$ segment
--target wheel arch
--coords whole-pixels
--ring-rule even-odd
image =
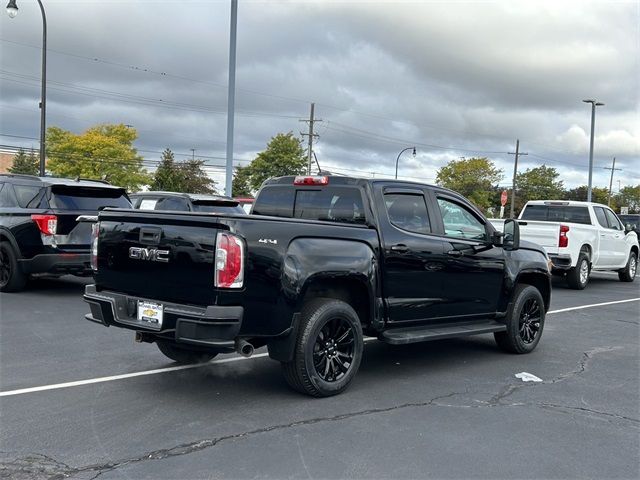
[[[0,227],[0,242],[7,241],[11,244],[15,252],[17,252],[20,257],[23,255],[16,240],[12,233],[8,229]]]
[[[305,303],[314,298],[330,298],[343,301],[351,306],[357,313],[361,323],[365,327],[372,323],[375,309],[371,290],[368,285],[367,279],[360,275],[316,275],[308,279],[303,287],[299,299],[297,311],[300,311]]]
[[[587,253],[589,259],[589,263],[590,269],[593,262],[593,248],[589,243],[585,243],[581,245],[579,252],[580,253],[584,252]]]
[[[515,292],[517,286],[523,284],[534,286],[539,290],[543,298],[545,307],[545,311],[548,311],[550,307],[551,293],[551,281],[549,275],[539,271],[524,271],[519,274],[516,280],[512,294]]]

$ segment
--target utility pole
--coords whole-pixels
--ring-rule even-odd
[[[588,182],[587,193],[587,202],[592,202],[592,181],[593,163],[594,141],[595,115],[595,111],[597,106],[604,106],[604,103],[595,101],[594,99],[587,99],[582,102],[591,104],[591,128],[590,139],[589,162]]]
[[[613,158],[612,167],[602,167],[605,169],[610,169],[611,171],[610,181],[608,195],[608,206],[610,206],[610,203],[612,191],[612,185],[614,173],[614,171],[621,171],[623,170],[619,168],[615,168],[615,162],[616,158],[614,156]]]
[[[227,118],[226,160],[225,169],[225,194],[230,197],[232,196],[233,169],[234,129],[235,105],[235,88],[236,66],[236,48],[237,26],[237,16],[238,0],[231,0],[229,58]]]
[[[310,111],[310,115],[309,120],[299,120],[303,122],[308,122],[309,126],[308,133],[301,132],[301,136],[308,136],[308,159],[307,172],[310,176],[311,172],[311,167],[313,159],[313,139],[319,137],[319,135],[314,133],[314,123],[323,121],[317,118],[316,120],[314,114],[315,104],[311,102]]]
[[[195,150],[197,150],[193,148],[189,149],[192,151],[192,161],[195,161]]]
[[[518,159],[520,155],[528,155],[528,153],[519,152],[519,138],[516,141],[516,147],[515,152],[507,152],[511,155],[515,155],[514,170],[512,182],[512,191],[510,211],[510,218],[514,218],[514,214],[516,194],[516,177],[517,173]]]

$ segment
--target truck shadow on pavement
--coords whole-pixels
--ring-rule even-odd
[[[382,389],[390,392],[400,383],[415,382],[425,383],[436,376],[455,368],[457,374],[464,375],[470,368],[493,362],[500,358],[507,361],[510,356],[499,350],[491,336],[480,338],[453,339],[398,346],[391,346],[377,341],[367,342],[358,374],[349,390],[335,398],[347,398],[356,392],[364,393]],[[138,394],[150,395],[175,396],[183,402],[190,397],[197,404],[201,398],[216,402],[216,398],[231,397],[249,402],[252,398],[264,400],[265,396],[274,399],[298,399],[308,401],[309,397],[295,392],[288,387],[282,375],[279,363],[264,357],[225,363],[213,363],[196,368],[158,376],[148,388],[140,387]],[[170,363],[159,367],[177,365]],[[261,348],[257,353],[266,351]]]

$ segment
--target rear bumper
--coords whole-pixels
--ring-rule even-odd
[[[18,261],[23,273],[28,274],[42,273],[59,274],[70,274],[80,276],[88,276],[92,275],[92,271],[90,263],[90,253],[57,253],[55,254],[40,254],[28,259],[21,259]]]
[[[570,269],[572,266],[572,260],[570,255],[566,254],[548,254],[549,257],[553,264],[552,270],[557,271],[561,270],[564,271]]]
[[[107,326],[115,326],[129,329],[160,337],[171,339],[177,342],[224,351],[233,351],[235,347],[235,340],[241,328],[244,311],[242,306],[215,306],[199,307],[165,302],[106,291],[97,291],[95,285],[87,285],[85,289],[84,300],[90,305],[91,313],[84,316],[87,320]],[[151,327],[148,323],[139,321],[137,317],[137,306],[139,300],[163,304],[163,319],[161,328]]]

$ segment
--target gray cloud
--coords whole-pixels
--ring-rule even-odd
[[[607,104],[597,111],[595,185],[608,185],[608,172],[604,169],[616,155],[624,185],[640,182],[639,43],[637,2],[386,2],[288,1],[272,2],[239,0],[235,157],[242,164],[255,156],[275,133],[304,130],[310,101],[315,101],[320,137],[316,150],[323,166],[361,174],[393,175],[396,155],[404,146],[417,145],[418,158],[402,157],[401,175],[433,181],[438,167],[460,156],[488,155],[505,171],[505,185],[510,177],[516,137],[531,155],[522,158],[522,169],[546,163],[559,169],[569,185],[585,184],[590,113],[582,98],[595,97]],[[211,165],[223,165],[226,134],[226,85],[230,2],[108,1],[47,1],[46,5],[49,22],[49,123],[79,132],[98,122],[120,122],[134,125],[140,133],[138,148],[147,159],[158,159],[158,152],[169,146],[183,158],[193,149]],[[18,18],[0,17],[0,133],[38,138],[40,17],[34,2],[21,0]],[[1,144],[32,146],[36,140],[0,136]],[[221,169],[211,167],[211,173],[222,182]]]

